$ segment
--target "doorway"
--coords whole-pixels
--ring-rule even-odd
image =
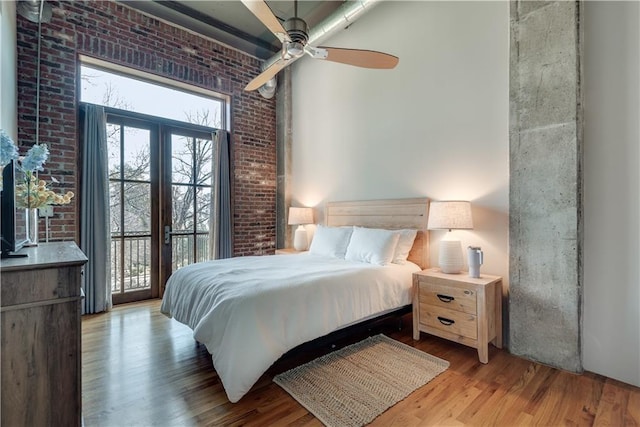
[[[111,280],[112,302],[117,304],[159,297],[166,281],[174,270],[188,264],[209,259],[209,233],[213,228],[209,221],[212,216],[211,199],[215,186],[214,177],[215,145],[213,135],[216,129],[226,129],[229,125],[229,97],[202,89],[181,85],[164,78],[126,69],[93,58],[81,57],[81,101],[105,106],[107,121],[111,247]]]
[[[111,246],[111,287],[113,304],[118,304],[158,297],[170,274],[180,267],[210,258],[209,246],[212,212],[212,196],[215,184],[214,177],[215,152],[213,136],[215,129],[187,123],[179,123],[156,117],[107,108],[107,125]]]

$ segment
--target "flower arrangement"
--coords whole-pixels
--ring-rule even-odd
[[[47,188],[47,183],[43,180],[38,179],[37,172],[44,170],[43,166],[48,158],[49,154],[48,148],[46,144],[36,144],[32,146],[24,157],[19,157],[16,145],[4,131],[0,130],[0,168],[6,165],[12,160],[19,159],[18,170],[23,173],[24,179],[17,183],[15,194],[17,207],[30,209],[43,207],[49,205],[57,205],[68,204],[74,196],[73,192],[69,191],[64,194],[57,194],[53,191]],[[53,182],[57,183],[58,181],[52,178]]]
[[[39,180],[33,173],[25,174],[25,182],[16,185],[16,206],[20,208],[38,208],[49,205],[57,205],[68,204],[74,196],[74,193],[70,191],[63,195],[56,194],[55,192],[47,188],[47,183],[43,180]],[[55,182],[58,180],[51,179]]]

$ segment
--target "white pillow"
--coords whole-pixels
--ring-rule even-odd
[[[395,250],[399,237],[399,233],[390,230],[374,229],[356,227],[353,231],[345,256],[346,260],[366,262],[373,264],[386,265],[392,261]]]
[[[329,227],[318,225],[315,232],[309,249],[309,253],[337,258],[344,258],[353,229],[353,227]]]
[[[392,262],[398,264],[405,264],[408,257],[410,251],[413,246],[414,241],[417,235],[417,230],[407,229],[401,230],[395,230],[396,233],[398,233],[399,237],[398,243],[396,247]]]

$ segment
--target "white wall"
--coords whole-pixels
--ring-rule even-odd
[[[435,200],[468,200],[472,202],[475,226],[473,231],[455,231],[464,245],[479,245],[484,249],[485,261],[482,272],[500,275],[508,282],[508,117],[509,2],[436,2],[394,1],[379,4],[347,29],[322,44],[329,46],[367,49],[393,53],[401,59],[395,70],[370,70],[305,58],[293,64],[293,108],[292,195],[295,203],[318,207],[315,218],[323,218],[322,207],[326,201],[419,197],[425,196]],[[438,244],[445,232],[432,232],[432,265],[437,266]]]
[[[372,71],[302,58],[293,65],[294,116],[293,121],[293,199],[299,204],[320,207],[315,214],[322,219],[321,206],[328,200],[366,199],[427,196],[435,200],[464,199],[474,201],[475,230],[458,233],[465,244],[482,245],[486,261],[482,271],[508,276],[508,2],[386,2],[374,8],[348,29],[333,37],[325,45],[386,51],[400,56],[400,64],[394,71]],[[639,2],[587,2],[585,6],[585,215],[583,351],[584,369],[640,386],[640,176],[640,105]],[[432,265],[437,265],[437,244],[443,233],[433,233]]]
[[[584,190],[585,213],[583,359],[585,369],[635,385],[640,386],[640,221],[640,32],[640,3],[587,1],[585,5],[585,105]]]
[[[0,129],[2,129],[15,140],[17,139],[17,100],[16,77],[16,13],[15,2],[11,1],[8,2],[0,1]]]

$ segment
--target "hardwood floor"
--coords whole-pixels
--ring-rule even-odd
[[[159,313],[160,300],[118,306],[110,313],[82,317],[82,378],[84,422],[86,426],[261,426],[270,425],[321,426],[321,423],[271,380],[273,375],[333,350],[329,347],[288,354],[277,362],[237,404],[229,403],[204,346],[195,344],[190,329]],[[401,332],[390,323],[377,331],[449,361],[449,369],[377,418],[372,426],[462,425],[559,425],[640,426],[640,389],[594,374],[574,375],[525,360],[490,346],[488,365],[479,364],[476,350],[423,334],[419,343],[412,340],[410,316],[406,318]],[[360,340],[363,335],[335,343],[339,347]]]

